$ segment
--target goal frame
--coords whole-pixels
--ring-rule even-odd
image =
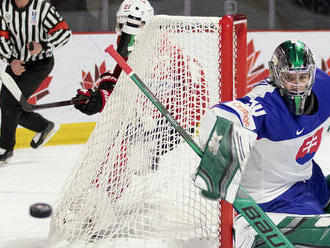
[[[247,93],[247,20],[246,15],[239,15],[226,15],[220,20],[221,30],[221,63],[219,63],[221,74],[221,81],[222,91],[220,96],[222,101],[228,101],[242,97]],[[220,220],[221,226],[219,229],[219,237],[220,247],[224,247],[229,248],[233,247],[233,231],[232,233],[234,213],[233,205],[221,199],[220,204]],[[236,68],[234,64],[234,47],[235,39],[234,35],[236,35],[236,47],[237,55]]]
[[[215,72],[218,68],[218,73],[211,82],[214,82],[213,86],[217,84],[217,76],[218,78],[218,92],[214,89],[214,100],[225,101],[229,101],[244,96],[247,91],[246,79],[247,77],[247,18],[243,15],[227,15],[222,17],[218,17],[214,23],[219,25],[221,28],[214,32],[216,38],[214,43],[215,45],[214,51],[218,46],[218,57],[213,61],[218,62],[213,65]],[[217,210],[211,220],[215,220],[214,231],[212,237],[217,238],[221,247],[230,248],[233,246],[233,237],[232,232],[234,212],[232,205],[222,200],[214,209]],[[109,156],[107,154],[105,162],[102,162],[102,165],[108,161]],[[204,32],[211,32],[213,31],[207,30]],[[111,147],[109,145],[108,152]],[[220,228],[216,228],[218,224]],[[197,118],[193,120],[196,122]]]

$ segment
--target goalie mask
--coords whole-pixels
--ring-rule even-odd
[[[269,63],[270,75],[271,80],[279,90],[291,113],[297,115],[301,115],[308,106],[306,106],[306,99],[310,96],[312,87],[315,80],[315,63],[311,51],[303,42],[299,41],[288,40],[279,45],[275,50],[271,60]]]
[[[117,34],[120,34],[123,27],[127,20],[128,15],[133,13],[133,15],[137,14],[142,17],[141,18],[142,24],[143,25],[146,23],[152,18],[154,14],[154,10],[152,6],[150,4],[148,0],[124,0],[121,4],[116,14],[117,21],[116,30]],[[140,13],[136,13],[137,10]]]

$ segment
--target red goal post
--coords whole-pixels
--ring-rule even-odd
[[[222,89],[220,97],[221,101],[228,101],[242,97],[247,93],[247,18],[243,15],[227,15],[220,20],[221,30],[221,62],[219,63],[221,73]],[[225,201],[220,201],[220,219],[221,226],[219,229],[219,237],[221,245],[220,247],[226,247],[230,248],[233,247],[233,235],[232,231],[234,212],[232,205]]]
[[[221,60],[220,64],[221,70],[223,89],[221,96],[221,100],[224,101],[232,100],[243,96],[247,93],[247,23],[247,18],[243,15],[229,15],[223,17],[220,21],[222,30],[221,49]]]

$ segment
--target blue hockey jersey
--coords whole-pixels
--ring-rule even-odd
[[[258,138],[252,150],[244,172],[242,176],[241,185],[247,190],[257,203],[262,203],[270,201],[283,193],[294,184],[299,181],[303,181],[309,179],[312,173],[312,160],[320,145],[323,137],[326,133],[330,123],[330,77],[322,71],[317,68],[315,82],[312,89],[317,98],[318,106],[317,112],[311,115],[305,115],[297,116],[290,113],[278,90],[266,80],[257,85],[251,92],[244,97],[233,101],[223,103],[216,105],[209,110],[202,121],[200,129],[200,134],[201,146],[205,145],[211,130],[218,115],[240,124],[258,134]]]

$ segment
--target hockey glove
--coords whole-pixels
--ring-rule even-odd
[[[75,108],[88,115],[92,115],[102,111],[104,107],[106,102],[111,94],[114,88],[117,81],[117,79],[113,74],[106,72],[100,76],[100,80],[102,80],[98,83],[98,87],[95,91],[83,89],[79,89],[78,88],[76,97],[72,99],[82,98],[81,97],[83,96],[88,100],[84,103],[80,103],[74,104]]]
[[[79,98],[81,98],[82,95],[88,99],[85,103],[78,103],[74,105],[74,107],[83,113],[87,114],[88,115],[92,115],[102,111],[104,107],[106,102],[110,95],[110,92],[106,90],[101,90],[97,89],[94,91],[90,89],[88,90],[83,89],[79,89],[78,88],[76,97],[72,99]]]
[[[114,74],[112,74],[108,72],[105,73],[104,73],[100,76],[100,80],[101,80],[98,85],[99,90],[100,89],[109,91],[110,93],[111,94],[114,88],[116,83],[117,83],[117,79]]]

